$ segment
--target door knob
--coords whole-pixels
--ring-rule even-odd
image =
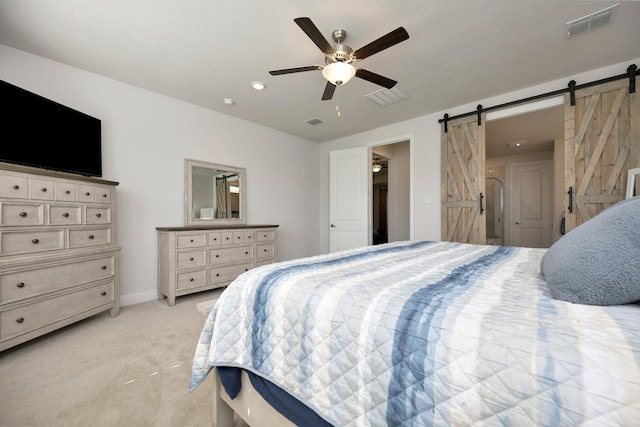
[[[329,225],[333,228],[334,228],[337,226],[333,224]]]

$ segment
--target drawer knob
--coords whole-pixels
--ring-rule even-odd
[[[32,243],[34,244],[38,244],[39,243],[39,239],[35,238],[37,239],[32,239]]]
[[[241,239],[240,235],[239,237],[238,235],[237,239]]]
[[[227,237],[226,240],[229,240],[229,237]]]
[[[194,280],[194,278],[190,278],[190,282],[193,282]]]
[[[66,218],[69,217],[69,213],[66,212],[61,215]]]
[[[264,249],[265,254],[267,251],[267,249]]]
[[[21,217],[25,217],[27,216],[27,212],[20,212],[19,215]]]
[[[107,198],[108,196],[109,195],[105,193],[101,196],[103,196],[103,198]]]
[[[216,273],[216,277],[219,277],[221,275],[218,273]]]
[[[107,292],[106,291],[102,291],[101,294],[102,296],[106,296],[107,294]]]
[[[87,237],[91,240],[94,239],[94,235],[90,235]]]
[[[194,261],[194,258],[192,257],[191,256],[190,261]]]
[[[70,190],[66,190],[65,193],[66,194],[68,195],[71,194]]]
[[[20,317],[16,319],[16,322],[19,323],[23,323],[25,319],[22,317]]]
[[[219,258],[219,254],[216,254],[216,258]]]
[[[97,213],[96,216],[96,217],[100,218],[101,217],[101,213]]]
[[[102,271],[103,270],[106,270],[108,268],[106,267],[108,266],[105,265],[101,266]]]
[[[21,187],[18,185],[14,185],[13,188],[15,190],[17,190]]]
[[[90,192],[86,192],[85,194],[86,196],[90,196],[92,194]]]
[[[216,241],[217,241],[217,238],[214,237],[213,240]]]
[[[245,251],[245,255],[248,255],[250,253],[247,251]]]
[[[41,188],[41,192],[47,192],[47,188],[46,187],[42,187],[44,188]]]
[[[15,285],[19,288],[23,288],[25,285],[25,283],[24,282],[20,282]]]

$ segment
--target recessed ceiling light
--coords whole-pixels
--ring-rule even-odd
[[[251,86],[256,90],[263,90],[267,87],[266,86],[263,82],[257,81],[255,81],[251,83]]]
[[[520,147],[526,144],[528,142],[525,140],[521,140],[517,141],[514,141],[509,143],[508,146],[512,148],[515,148]]]

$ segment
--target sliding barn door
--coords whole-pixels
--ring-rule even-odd
[[[446,124],[447,132],[443,123],[441,138],[441,168],[442,240],[469,243],[486,244],[486,226],[484,210],[485,176],[485,135],[484,126],[479,126],[477,116],[473,116],[450,121]],[[481,118],[485,124],[484,113]]]
[[[569,94],[565,95],[565,192],[565,215],[567,232],[595,216],[613,204],[625,198],[627,174],[629,169],[640,166],[640,146],[638,127],[640,123],[640,111],[637,94],[629,94],[629,80],[623,79],[575,91],[575,106],[571,106]]]

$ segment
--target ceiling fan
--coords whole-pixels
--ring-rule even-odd
[[[337,86],[347,83],[354,76],[384,87],[390,90],[398,82],[388,78],[361,68],[356,69],[353,64],[372,55],[408,39],[409,35],[403,27],[399,27],[354,52],[351,48],[343,43],[347,34],[345,30],[339,29],[333,31],[332,38],[336,44],[335,48],[328,42],[309,17],[301,17],[293,20],[320,49],[325,55],[325,66],[316,65],[269,71],[272,76],[309,71],[322,70],[322,74],[328,80],[321,100],[331,100]]]

